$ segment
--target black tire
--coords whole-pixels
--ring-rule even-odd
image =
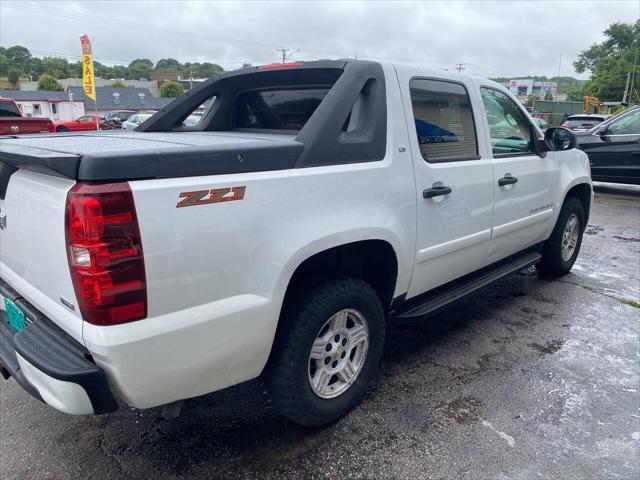
[[[63,126],[59,126],[56,128],[56,132],[67,132],[69,131],[67,127]]]
[[[270,360],[262,379],[274,409],[287,418],[303,426],[318,427],[333,423],[350,411],[362,398],[379,365],[384,343],[384,310],[376,292],[366,283],[357,279],[344,278],[332,280],[320,285],[299,298],[293,300],[283,313],[281,324]],[[369,346],[357,378],[340,395],[329,399],[317,395],[310,384],[310,359],[311,347],[325,324],[333,315],[344,309],[355,309],[365,318],[369,331]]]
[[[585,214],[582,202],[577,197],[569,197],[565,202],[559,215],[557,222],[551,235],[544,245],[542,252],[542,260],[537,265],[538,271],[545,275],[557,277],[564,275],[570,271],[574,264],[579,253],[585,227]],[[566,260],[562,257],[562,251],[563,235],[568,221],[572,215],[576,215],[578,222],[578,234],[577,243],[571,257]]]

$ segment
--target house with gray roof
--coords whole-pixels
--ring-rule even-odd
[[[172,98],[154,97],[147,88],[128,87],[120,88],[109,86],[102,87],[96,87],[96,99],[98,114],[102,115],[109,111],[128,110],[133,110],[138,112],[149,110],[159,110],[173,100]],[[86,96],[82,88],[72,86],[66,91],[71,93],[74,100],[79,100],[84,102],[84,106],[87,113],[91,113],[95,112],[96,106],[92,100]]]
[[[34,91],[10,90],[0,89],[0,97],[13,99],[21,110],[23,115],[28,117],[47,118],[54,120],[72,120],[85,115],[85,105],[83,101],[74,98],[64,91],[42,91],[38,90]]]

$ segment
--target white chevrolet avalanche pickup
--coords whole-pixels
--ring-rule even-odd
[[[319,427],[337,420],[357,404],[374,376],[382,354],[386,322],[429,315],[507,275],[536,264],[539,273],[558,277],[570,271],[578,254],[593,195],[587,154],[574,148],[576,139],[568,129],[550,127],[543,136],[520,103],[502,86],[481,78],[388,63],[341,60],[260,66],[232,72],[191,89],[133,131],[3,137],[0,148],[0,371],[42,402],[69,414],[101,414],[117,410],[116,398],[135,408],[166,406],[259,377],[275,409],[299,424]],[[193,112],[205,110],[194,122],[184,122]]]

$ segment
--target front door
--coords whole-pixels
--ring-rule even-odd
[[[600,141],[589,144],[587,150],[591,165],[592,177],[596,180],[614,182],[640,184],[640,109],[636,109],[618,117],[596,134],[600,136]]]
[[[417,239],[415,267],[407,299],[478,269],[482,264],[490,241],[493,210],[492,168],[490,159],[482,158],[478,148],[476,125],[480,117],[473,110],[467,87],[459,81],[422,78],[399,72],[410,136],[410,144],[417,187]]]
[[[519,104],[507,94],[493,87],[481,86],[480,91],[485,113],[493,159],[493,186],[495,201],[492,239],[486,263],[492,263],[544,240],[549,230],[553,215],[553,205],[555,204],[557,167],[552,152],[547,153],[543,158],[535,153],[535,143],[537,132]]]

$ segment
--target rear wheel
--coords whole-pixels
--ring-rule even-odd
[[[283,327],[274,346],[274,351],[263,378],[268,394],[275,409],[287,418],[306,426],[323,426],[338,420],[356,405],[364,394],[377,369],[381,357],[384,340],[384,312],[376,292],[365,282],[355,279],[341,279],[328,282],[313,290],[286,309],[282,319]]]
[[[575,262],[579,252],[583,235],[585,228],[585,216],[583,204],[580,200],[574,197],[570,197],[565,202],[561,210],[558,220],[550,237],[545,243],[542,252],[542,260],[537,266],[538,270],[542,273],[554,276],[560,276],[569,272],[573,266]]]
[[[63,126],[59,126],[56,128],[56,132],[67,132],[69,131],[67,127]]]

